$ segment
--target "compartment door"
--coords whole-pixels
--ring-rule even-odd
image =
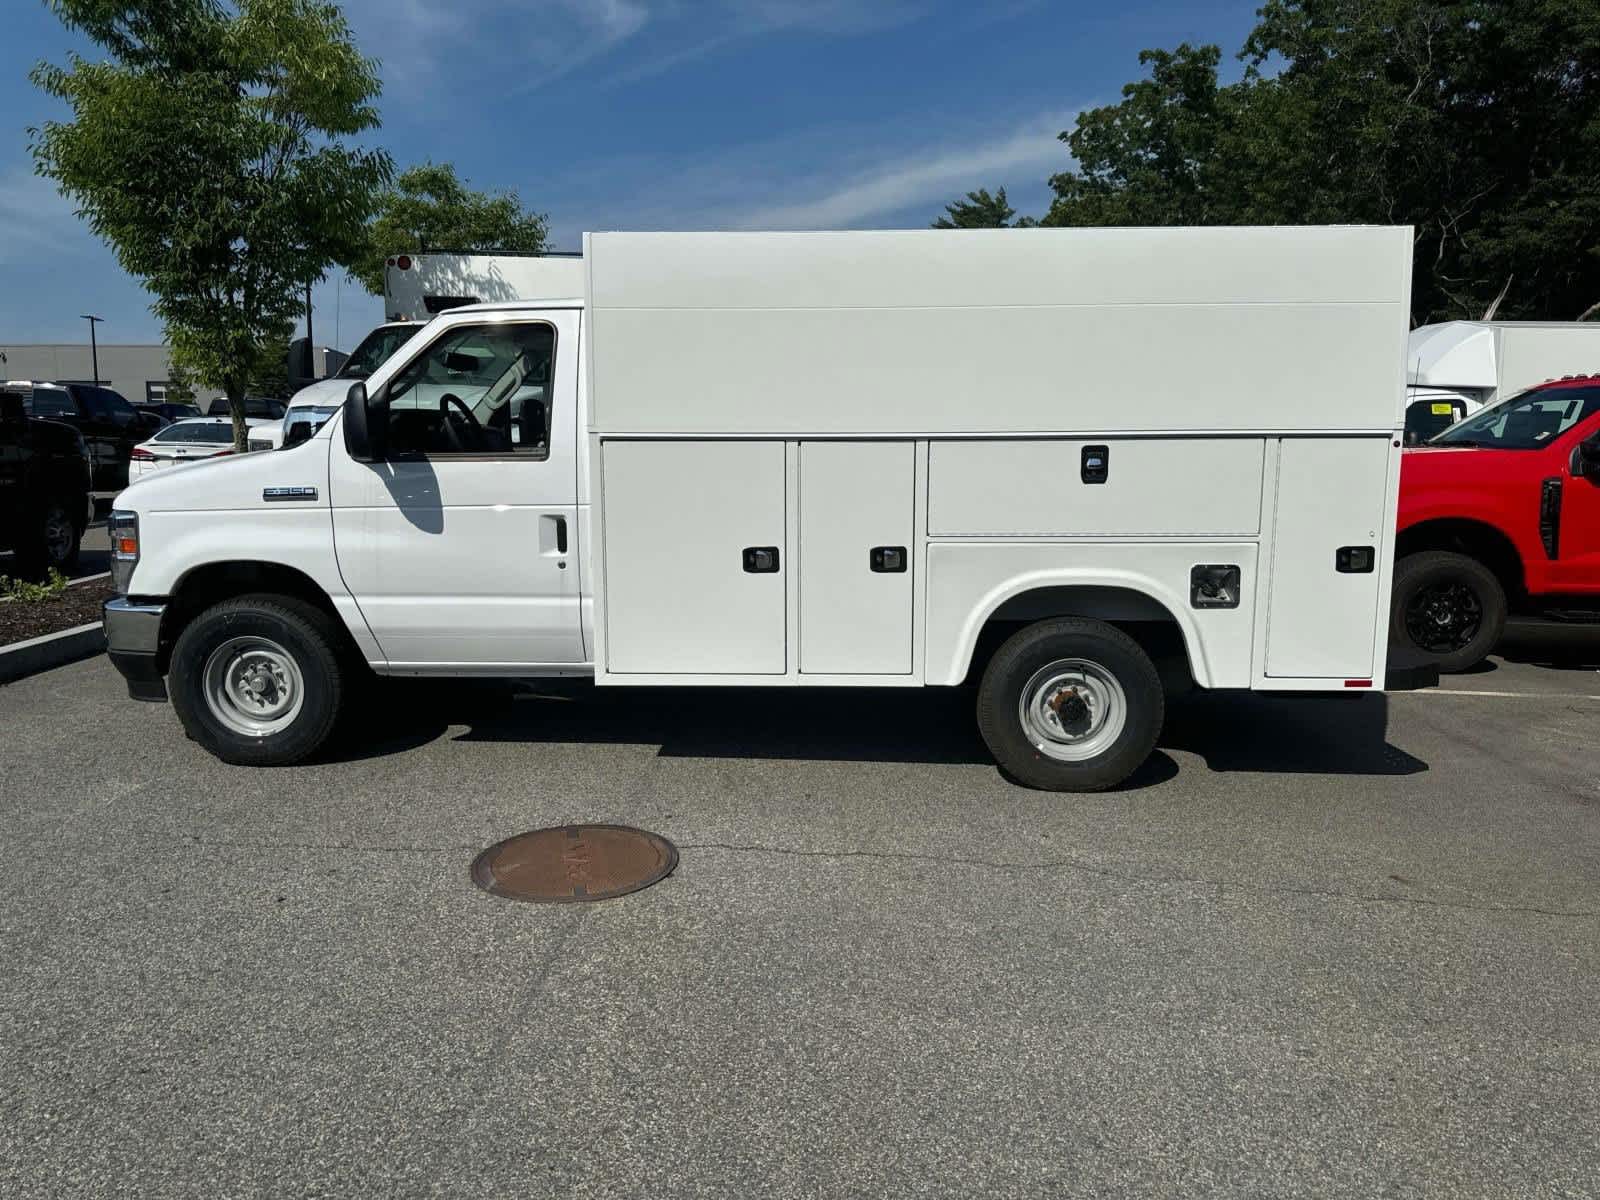
[[[1285,439],[1280,445],[1267,633],[1266,675],[1287,678],[1372,678],[1376,630],[1387,618],[1387,595],[1380,595],[1383,556],[1391,553],[1387,531],[1394,526],[1394,514],[1385,510],[1391,445],[1389,438]],[[1370,547],[1373,558],[1368,571],[1341,571],[1336,560],[1341,548]]]
[[[799,632],[801,673],[910,675],[912,668],[914,476],[914,444],[910,442],[855,442],[815,441],[800,445],[800,597]]]
[[[611,673],[782,674],[786,671],[786,576],[790,567],[785,539],[785,451],[782,441],[624,441],[608,441],[602,446],[604,577],[600,599],[604,611],[607,668]],[[747,561],[746,551],[775,551],[776,558]]]

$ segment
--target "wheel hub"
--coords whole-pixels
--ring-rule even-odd
[[[1090,759],[1110,748],[1120,736],[1127,722],[1127,699],[1117,678],[1103,665],[1082,659],[1066,659],[1048,664],[1030,678],[1019,696],[1019,717],[1026,737],[1042,755],[1062,761],[1078,762]]]
[[[203,669],[205,699],[212,716],[233,731],[250,736],[267,736],[288,726],[298,714],[304,701],[304,681],[294,657],[278,643],[259,637],[231,638],[212,651]]]

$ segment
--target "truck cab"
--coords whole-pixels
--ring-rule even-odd
[[[1405,449],[1402,458],[1392,633],[1395,640],[1437,659],[1444,670],[1462,671],[1490,653],[1511,613],[1567,620],[1600,621],[1600,375],[1552,381],[1485,409],[1420,446]]]

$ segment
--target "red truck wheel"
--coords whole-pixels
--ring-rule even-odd
[[[1476,559],[1453,552],[1427,551],[1405,556],[1395,566],[1391,627],[1391,641],[1411,646],[1436,661],[1441,672],[1461,672],[1479,663],[1493,650],[1503,631],[1508,613],[1505,592],[1497,577]]]

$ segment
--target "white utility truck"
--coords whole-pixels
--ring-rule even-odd
[[[1600,373],[1600,323],[1454,321],[1418,327],[1410,332],[1407,349],[1407,432],[1415,441],[1432,435],[1489,405],[1556,378]]]
[[[1152,751],[1163,722],[1162,655],[1200,688],[1306,692],[1382,686],[1398,479],[1411,242],[1408,229],[1343,227],[589,235],[583,293],[566,300],[446,310],[368,379],[311,439],[284,451],[144,480],[120,495],[110,522],[117,598],[105,608],[109,652],[137,698],[171,698],[188,733],[227,762],[270,765],[301,760],[329,737],[354,675],[592,675],[599,686],[950,686],[978,676],[978,724],[997,759],[1023,782],[1060,791],[1105,788],[1125,779]]]
[[[397,255],[386,259],[384,278],[385,315],[388,321],[425,321],[445,311],[470,304],[507,302],[556,296],[569,297],[584,294],[585,268],[581,255],[570,253],[528,254],[433,252]]]

